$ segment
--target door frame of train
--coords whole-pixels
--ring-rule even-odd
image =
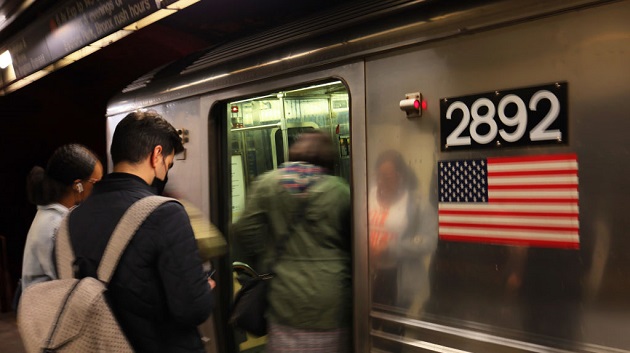
[[[287,88],[331,79],[340,80],[348,89],[350,105],[350,129],[352,145],[351,156],[351,176],[353,252],[353,330],[354,352],[366,352],[369,344],[369,310],[367,249],[367,179],[366,141],[365,80],[364,61],[362,60],[321,70],[295,74],[289,76],[275,77],[210,94],[201,97],[200,112],[208,112],[209,195],[218,195],[209,200],[211,220],[229,237],[230,213],[227,206],[230,199],[231,188],[225,186],[229,185],[231,169],[227,144],[228,136],[228,121],[224,103],[229,100]],[[227,314],[228,306],[220,304],[217,330],[222,331],[217,335],[225,344],[219,342],[218,346],[223,350],[237,348],[233,333],[229,331],[227,324]],[[219,278],[231,282],[230,260],[226,259],[221,263],[222,273]],[[231,300],[232,287],[222,289],[220,296],[222,301]],[[216,154],[217,149],[222,153]]]

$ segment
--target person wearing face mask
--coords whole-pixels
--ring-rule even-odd
[[[204,271],[189,218],[183,206],[176,201],[169,201],[158,207],[137,230],[125,250],[108,287],[110,305],[122,329],[135,352],[203,353],[204,349],[197,327],[209,317],[214,307],[213,288],[215,284]],[[91,197],[70,213],[68,227],[71,244],[75,254],[75,277],[95,276],[97,268],[112,232],[126,210],[135,202],[145,197],[162,193],[176,154],[184,150],[181,140],[174,127],[155,112],[134,112],[127,115],[117,126],[113,136],[110,152],[113,164],[113,172],[105,176],[95,187]]]
[[[21,284],[21,290],[35,283],[47,281],[57,278],[53,255],[54,237],[63,217],[74,207],[90,195],[93,185],[100,180],[103,174],[103,168],[101,163],[93,152],[84,146],[77,144],[67,144],[56,149],[48,161],[46,168],[35,166],[28,175],[27,182],[27,193],[29,201],[37,206],[37,212],[28,233],[24,251]]]

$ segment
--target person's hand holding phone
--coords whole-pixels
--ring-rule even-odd
[[[212,277],[216,271],[217,270],[213,269],[209,271],[208,270],[207,276],[208,282],[211,287],[211,289],[214,289],[216,287],[216,283],[212,278]]]

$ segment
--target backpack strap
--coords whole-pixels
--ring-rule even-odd
[[[109,283],[113,274],[122,255],[129,242],[140,226],[155,209],[164,203],[170,201],[177,201],[177,199],[154,195],[143,198],[133,204],[125,213],[117,225],[107,245],[97,271],[97,278],[105,283]]]
[[[116,226],[110,238],[100,262],[97,272],[97,278],[105,283],[109,283],[119,261],[129,242],[140,226],[155,209],[164,203],[170,201],[177,201],[177,199],[154,195],[142,198],[130,206],[124,214]],[[66,278],[73,278],[74,272],[72,268],[75,258],[68,231],[68,216],[66,216],[57,233],[56,250],[59,277],[63,279]]]

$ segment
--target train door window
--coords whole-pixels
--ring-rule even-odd
[[[252,182],[263,173],[278,168],[288,160],[289,149],[301,134],[307,131],[318,130],[328,134],[335,143],[338,156],[336,160],[334,174],[350,181],[350,125],[348,91],[341,81],[329,81],[269,93],[248,98],[228,101],[226,108],[228,131],[228,148],[231,160],[231,192],[230,196],[232,205],[231,221],[236,222],[244,209],[248,191]],[[245,335],[240,331],[234,333],[241,352],[259,352],[264,350],[266,337],[256,337]],[[232,248],[232,260],[248,263],[255,269],[258,262],[253,258],[239,252],[238,245]],[[240,289],[240,283],[234,280],[234,291]],[[237,279],[248,274],[235,273]]]
[[[301,133],[310,130],[319,130],[329,134],[336,145],[339,157],[335,166],[334,174],[343,177],[349,181],[350,173],[350,148],[348,91],[341,81],[333,81],[274,92],[260,96],[228,102],[227,108],[230,130],[230,147],[232,159],[233,221],[237,219],[244,205],[246,191],[252,181],[258,176],[266,172],[277,168],[288,159],[289,148]]]

